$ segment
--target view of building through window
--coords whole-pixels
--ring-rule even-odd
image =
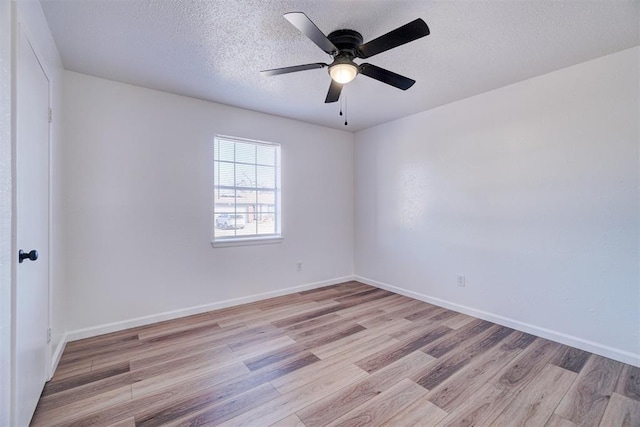
[[[216,136],[214,142],[214,240],[231,240],[235,238],[266,237],[280,237],[280,145],[228,137]]]

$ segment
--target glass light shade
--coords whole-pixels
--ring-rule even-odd
[[[338,83],[345,84],[350,82],[357,76],[358,70],[356,66],[352,64],[346,63],[342,63],[333,65],[329,69],[329,73],[332,79]]]

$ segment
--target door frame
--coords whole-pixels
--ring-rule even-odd
[[[12,2],[14,23],[12,30],[13,34],[12,49],[12,117],[12,198],[12,253],[11,257],[12,269],[11,292],[12,296],[11,307],[11,390],[11,420],[15,423],[16,411],[15,391],[16,381],[16,325],[17,315],[16,311],[18,278],[18,246],[17,225],[18,221],[17,190],[17,151],[19,143],[17,132],[18,95],[17,91],[18,81],[18,64],[20,39],[23,35],[31,48],[48,82],[48,99],[49,109],[52,109],[52,84],[51,73],[47,65],[41,50],[35,42],[31,32],[26,24],[14,2]],[[52,190],[52,123],[49,119],[47,145],[48,177],[47,214],[48,230],[46,238],[49,263],[47,267],[47,329],[51,330],[52,320],[52,299],[51,236],[52,218],[51,214],[52,208],[51,198]],[[51,361],[52,339],[46,342],[46,362],[45,371],[47,375],[46,381],[51,380],[53,367]]]

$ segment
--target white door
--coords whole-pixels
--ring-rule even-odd
[[[16,240],[18,248],[27,254],[33,250],[37,251],[37,259],[33,260],[35,253],[18,264],[16,272],[15,353],[14,423],[18,426],[28,426],[48,375],[48,356],[49,350],[47,335],[48,328],[49,274],[49,81],[22,27],[18,31],[16,114],[17,123],[16,150],[17,233]]]

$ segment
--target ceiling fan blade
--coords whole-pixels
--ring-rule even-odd
[[[360,73],[369,77],[403,90],[409,89],[415,82],[415,80],[411,79],[387,70],[368,63],[364,63],[359,66]]]
[[[339,99],[343,85],[339,83],[335,82],[332,78],[330,87],[325,100],[325,103],[330,103],[337,102]]]
[[[287,20],[325,52],[329,54],[337,54],[338,49],[314,23],[302,12],[292,12],[284,14],[284,16]]]
[[[429,35],[430,31],[427,25],[422,19],[419,18],[364,44],[359,47],[358,57],[363,58],[368,58],[388,50],[415,40],[422,37]]]
[[[314,69],[322,68],[328,66],[328,64],[320,63],[311,63],[313,64],[308,64],[279,68],[266,70],[262,70],[260,73],[266,76],[271,76],[289,73]]]

